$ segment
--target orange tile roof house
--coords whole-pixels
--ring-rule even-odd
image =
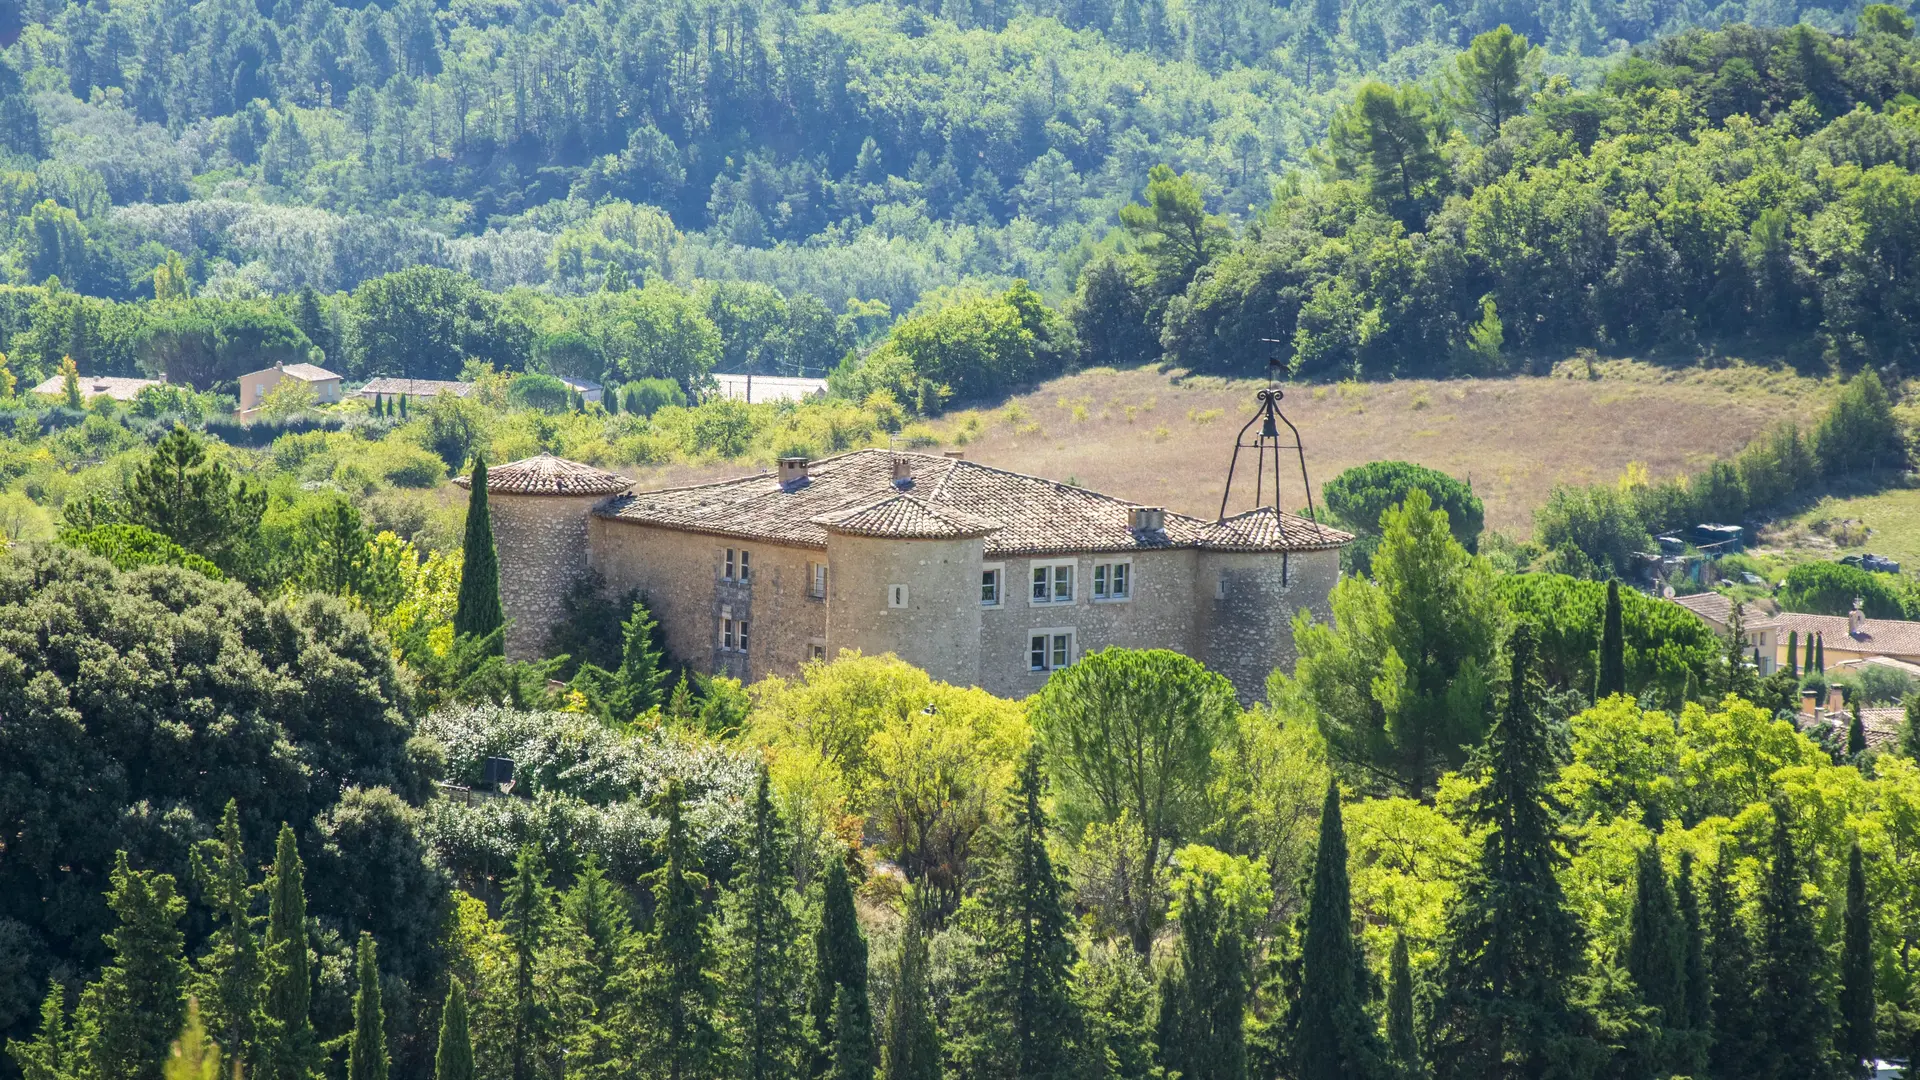
[[[104,376],[89,376],[81,375],[78,379],[78,385],[83,402],[99,396],[105,396],[118,401],[132,401],[145,387],[166,385],[165,380]],[[41,395],[62,397],[66,394],[64,376],[56,374],[34,387],[30,392]]]
[[[636,588],[646,597],[675,659],[746,680],[790,672],[846,649],[895,654],[942,679],[1014,697],[1032,693],[1056,670],[1090,651],[1113,645],[1175,648],[1225,674],[1246,699],[1260,695],[1270,671],[1292,660],[1291,619],[1303,607],[1324,620],[1347,534],[1267,506],[1209,521],[949,456],[870,449],[821,460],[783,459],[778,471],[688,487],[634,492],[624,477],[545,455],[492,469],[487,478],[511,657],[537,655],[575,578],[591,570],[616,594]]]
[[[343,399],[341,376],[316,365],[305,363],[283,364],[242,375],[238,381],[240,407],[237,412],[241,419],[247,419],[260,408],[268,394],[283,381],[293,380],[307,384],[313,388],[317,402],[324,404],[337,403]]]
[[[1807,642],[1820,640],[1826,668],[1851,667],[1880,658],[1920,665],[1920,622],[1867,618],[1857,601],[1847,616],[1818,615],[1771,610],[1753,602],[1742,606],[1743,623],[1751,646],[1761,648],[1763,675],[1784,664],[1790,636],[1797,635],[1802,668],[1807,662]],[[1673,598],[1675,602],[1696,613],[1718,633],[1726,634],[1732,603],[1725,594],[1710,592]]]

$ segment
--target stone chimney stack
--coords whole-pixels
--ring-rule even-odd
[[[1160,507],[1136,506],[1131,509],[1130,518],[1130,527],[1133,531],[1140,532],[1158,531],[1164,528],[1164,509]]]
[[[1832,713],[1845,713],[1845,699],[1843,687],[1836,685],[1831,685],[1828,689],[1828,703],[1827,712]]]
[[[809,480],[809,459],[804,457],[783,457],[779,459],[780,481],[784,487],[792,487]]]
[[[896,455],[892,460],[892,475],[895,486],[903,488],[911,485],[913,480],[912,463],[908,458]]]
[[[1818,691],[1811,689],[1803,689],[1800,698],[1799,715],[1803,720],[1810,721],[1817,717],[1818,709]]]
[[[1849,622],[1849,631],[1850,635],[1857,637],[1861,634],[1865,618],[1863,607],[1863,598],[1856,597],[1848,616]]]

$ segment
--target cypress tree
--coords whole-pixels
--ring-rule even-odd
[[[618,673],[618,701],[614,704],[617,720],[628,721],[664,703],[662,685],[666,676],[664,656],[656,641],[658,625],[644,601],[636,601],[628,619],[622,624],[622,658]]]
[[[1353,938],[1347,848],[1337,782],[1330,779],[1324,801],[1318,844],[1308,897],[1303,947],[1297,1058],[1299,1080],[1355,1080],[1384,1074],[1383,1056],[1373,1020],[1367,1013],[1359,981],[1365,969],[1362,952]]]
[[[347,1080],[387,1080],[389,1068],[389,1052],[386,1040],[384,1015],[375,941],[369,933],[362,931],[357,942],[356,971],[356,989],[353,1007],[354,1025],[349,1042]]]
[[[1788,827],[1786,806],[1776,802],[1771,858],[1761,904],[1762,935],[1758,967],[1758,1024],[1749,1035],[1760,1042],[1760,1057],[1754,1074],[1761,1080],[1798,1080],[1825,1075],[1830,1056],[1834,1020],[1821,974],[1827,961],[1817,937],[1814,916],[1803,893],[1804,879]]]
[[[1480,853],[1448,911],[1440,996],[1435,1008],[1430,1055],[1437,1075],[1445,1080],[1544,1074],[1551,1068],[1578,1068],[1600,1056],[1600,1047],[1581,1032],[1586,1023],[1567,997],[1567,989],[1582,963],[1584,935],[1563,894],[1556,872],[1561,863],[1557,804],[1551,791],[1556,772],[1550,732],[1535,711],[1532,628],[1523,622],[1510,637],[1511,677],[1504,710],[1478,756],[1487,781],[1467,802],[1467,817],[1484,832]]]
[[[683,815],[684,789],[677,779],[669,782],[660,807],[666,826],[658,844],[659,868],[650,875],[653,902],[652,923],[642,942],[645,964],[642,1004],[653,1043],[649,1050],[665,1080],[697,1080],[711,1075],[720,1050],[714,1010],[719,990],[714,982],[710,920],[702,896],[708,880],[696,869],[694,846]]]
[[[66,989],[56,978],[49,981],[48,991],[42,1003],[40,1024],[32,1040],[8,1042],[7,1049],[21,1071],[22,1080],[72,1080],[79,1075],[85,1064],[79,1055],[76,1030],[68,1022],[65,1009]]]
[[[1857,695],[1851,703],[1847,748],[1847,754],[1850,759],[1858,759],[1859,755],[1864,754],[1868,747],[1863,720],[1861,703]]]
[[[872,1080],[874,1071],[871,1062],[873,1048],[869,1021],[853,989],[843,985],[836,990],[834,1002],[834,1024],[835,1036],[832,1048],[831,1080]]]
[[[546,885],[546,867],[537,849],[527,844],[517,852],[514,874],[505,888],[502,917],[503,928],[512,953],[513,981],[509,1045],[512,1080],[533,1080],[540,1046],[545,1042],[548,1012],[535,984],[536,965],[552,919],[552,892]]]
[[[1676,1073],[1698,1077],[1704,1073],[1711,1018],[1711,986],[1707,968],[1705,938],[1694,878],[1692,852],[1682,851],[1675,879],[1675,894],[1683,940],[1681,969],[1683,986],[1683,1019],[1674,1026],[1684,1029],[1673,1056]]]
[[[283,823],[277,838],[274,867],[267,883],[269,898],[265,951],[269,962],[265,1012],[272,1022],[275,1041],[266,1067],[271,1080],[303,1080],[317,1070],[316,1046],[309,1018],[311,974],[306,925],[303,864],[298,853],[296,835],[290,824]]]
[[[1677,1027],[1685,1021],[1684,938],[1676,906],[1664,873],[1657,838],[1642,849],[1637,861],[1635,898],[1631,911],[1625,965],[1645,1004],[1657,1010],[1662,1026]]]
[[[1790,631],[1789,637],[1787,662],[1789,673],[1797,679],[1800,675],[1799,652],[1799,637],[1798,630]]]
[[[1217,882],[1211,876],[1187,884],[1181,898],[1179,956],[1178,970],[1163,980],[1157,1037],[1163,1069],[1189,1077],[1205,1077],[1209,1080],[1247,1080],[1249,1073],[1244,1026],[1248,994],[1248,947],[1241,925],[1242,915],[1223,899]]]
[[[815,934],[813,986],[809,1006],[815,1049],[809,1073],[817,1078],[833,1072],[836,1053],[842,1041],[840,1008],[843,1004],[854,1030],[845,1033],[850,1047],[863,1037],[871,1044],[871,1016],[867,985],[867,943],[857,921],[850,882],[843,858],[830,858],[820,885],[819,924]]]
[[[1387,1037],[1400,1077],[1410,1080],[1424,1074],[1418,1042],[1409,954],[1404,932],[1397,932],[1391,957],[1387,1006]]]
[[[570,949],[566,970],[567,986],[562,995],[569,1009],[564,1037],[569,1070],[593,1076],[619,1058],[625,1034],[615,1020],[622,990],[628,986],[626,960],[634,938],[624,895],[607,877],[597,857],[589,856],[560,905]]]
[[[475,1073],[472,1047],[469,1028],[465,986],[457,976],[451,976],[442,1015],[435,1061],[434,1080],[473,1080]]]
[[[1900,743],[1901,753],[1910,758],[1920,758],[1920,694],[1909,694],[1905,702],[1905,714]]]
[[[1733,888],[1730,867],[1732,850],[1723,849],[1708,880],[1708,938],[1706,962],[1711,999],[1707,1074],[1717,1080],[1744,1080],[1755,1075],[1758,1014],[1751,942]]]
[[[1817,633],[1815,639],[1814,670],[1823,674],[1826,669],[1824,658],[1824,633]]]
[[[453,621],[453,631],[457,636],[487,638],[501,630],[504,623],[499,590],[497,550],[491,528],[488,501],[486,464],[483,458],[476,457],[473,467],[463,549],[463,569]],[[494,638],[490,651],[501,653],[502,646],[498,638]]]
[[[1074,923],[1064,901],[1065,887],[1046,847],[1049,824],[1044,806],[1045,784],[1037,746],[1026,753],[1008,802],[1006,825],[982,888],[964,904],[959,921],[976,937],[977,976],[954,1006],[955,1056],[963,1073],[1018,1078],[1058,1077],[1069,1071],[1082,1035],[1081,1015],[1072,993],[1071,972],[1077,956],[1072,938]]]
[[[171,874],[131,870],[125,851],[117,852],[107,902],[119,924],[103,938],[113,957],[97,979],[84,990],[76,1021],[89,1080],[145,1080],[159,1073],[171,1042],[184,1021],[188,969],[183,955],[184,938],[179,925],[187,907]]]
[[[1611,695],[1626,693],[1625,650],[1622,607],[1618,579],[1610,579],[1608,585],[1599,655],[1595,697],[1596,702]]]
[[[728,1008],[734,1029],[741,1080],[783,1080],[798,1073],[804,1041],[800,1007],[804,976],[794,944],[799,936],[790,834],[771,796],[769,775],[761,768],[749,819],[749,835],[743,870],[727,903],[724,931],[727,944]]]
[[[398,411],[399,418],[403,420],[407,419],[409,414],[408,405],[408,395],[403,393],[399,396]]]
[[[1870,1069],[1875,1053],[1875,970],[1872,946],[1872,913],[1868,896],[1861,848],[1856,840],[1850,848],[1840,974],[1838,1047],[1843,1064],[1850,1074],[1863,1077],[1871,1075]]]
[[[274,1041],[271,1018],[264,1008],[269,973],[250,909],[253,896],[239,823],[237,801],[230,799],[224,810],[216,838],[202,842],[194,851],[193,867],[204,898],[214,910],[215,926],[208,953],[194,982],[196,996],[206,1003],[211,1034],[233,1060],[257,1067]]]
[[[881,1080],[940,1080],[942,1051],[938,1029],[931,1014],[927,971],[929,962],[922,923],[924,915],[915,901],[908,912],[882,1048]]]

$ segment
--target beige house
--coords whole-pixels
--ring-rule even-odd
[[[239,415],[243,420],[258,410],[275,387],[290,379],[306,383],[314,389],[317,402],[323,404],[339,403],[343,398],[342,376],[312,364],[296,363],[276,366],[242,375],[239,380]]]
[[[1784,661],[1784,630],[1779,621],[1781,617],[1756,604],[1742,604],[1741,618],[1749,655],[1757,653],[1759,674],[1764,677],[1773,673]],[[1673,601],[1693,612],[1709,625],[1716,634],[1723,638],[1728,634],[1732,615],[1732,600],[1723,593],[1705,592],[1697,594],[1673,597]]]
[[[1920,622],[1866,618],[1857,599],[1848,616],[1832,616],[1773,611],[1758,604],[1743,604],[1742,617],[1750,646],[1760,650],[1763,676],[1786,664],[1789,642],[1797,635],[1800,669],[1807,669],[1809,643],[1819,639],[1826,669],[1853,669],[1865,664],[1898,665],[1920,671]],[[1675,602],[1696,613],[1719,634],[1726,634],[1732,603],[1725,594],[1710,592],[1673,598]]]
[[[135,378],[80,375],[78,379],[78,387],[83,401],[103,396],[119,401],[132,401],[140,391],[148,387],[165,385],[165,381]],[[66,393],[64,376],[57,374],[32,388],[32,393],[56,397],[64,397]]]
[[[1267,506],[1209,521],[962,459],[874,449],[817,461],[789,457],[773,472],[689,487],[631,493],[631,480],[544,454],[489,471],[488,485],[511,657],[537,656],[576,576],[596,571],[611,591],[641,590],[675,659],[746,680],[790,672],[846,649],[895,654],[944,680],[1018,698],[1036,691],[1053,671],[1108,645],[1179,650],[1227,676],[1245,699],[1260,696],[1269,673],[1293,661],[1292,618],[1302,608],[1325,620],[1347,534]]]

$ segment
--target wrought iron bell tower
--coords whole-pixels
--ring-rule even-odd
[[[1253,452],[1256,470],[1254,508],[1270,505],[1275,511],[1284,513],[1282,502],[1282,451],[1291,450],[1297,461],[1309,519],[1317,530],[1324,528],[1319,522],[1304,454],[1303,441],[1297,428],[1279,409],[1285,393],[1278,385],[1279,358],[1271,356],[1268,361],[1268,386],[1257,392],[1258,411],[1237,433],[1218,519],[1227,518],[1240,453],[1244,450]],[[1271,503],[1267,496],[1269,463],[1271,467]],[[1259,429],[1250,443],[1247,438],[1257,424]]]

